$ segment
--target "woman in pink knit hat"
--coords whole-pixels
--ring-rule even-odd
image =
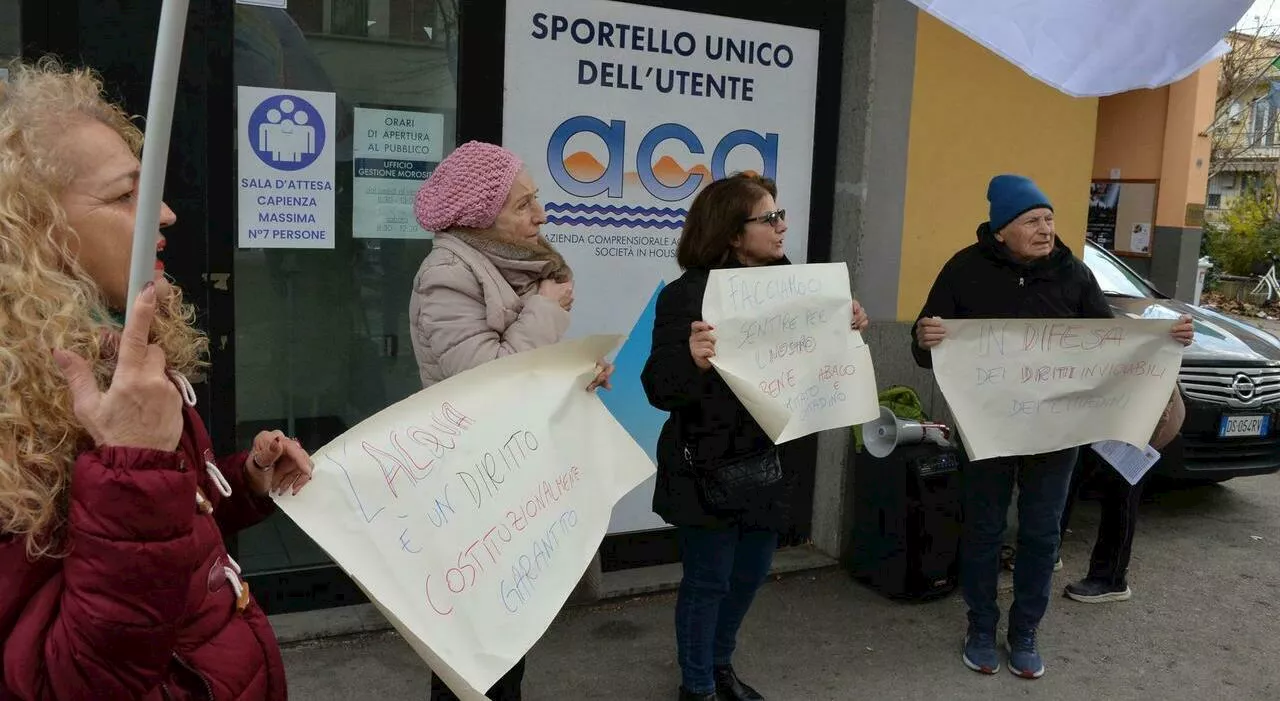
[[[459,147],[444,159],[418,192],[414,210],[421,227],[436,234],[432,250],[418,271],[410,304],[412,340],[424,388],[496,358],[560,342],[568,328],[574,293],[571,269],[539,232],[546,220],[535,183],[515,153],[495,145],[473,141]],[[522,658],[486,695],[495,701],[519,700],[525,662]],[[433,680],[431,701],[457,699],[437,675]],[[587,389],[607,388],[612,366],[602,361],[601,371]]]

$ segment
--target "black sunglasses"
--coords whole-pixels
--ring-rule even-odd
[[[777,209],[779,210],[770,211],[756,217],[746,218],[745,223],[757,221],[771,225],[778,221],[785,221],[786,213],[786,209]]]

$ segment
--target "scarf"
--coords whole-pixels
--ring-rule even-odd
[[[502,239],[453,229],[447,234],[479,252],[494,264],[508,283],[519,296],[535,293],[540,283],[547,278],[560,283],[572,281],[572,271],[564,259],[541,234],[533,242]]]

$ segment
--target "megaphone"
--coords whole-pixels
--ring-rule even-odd
[[[899,445],[914,444],[931,441],[942,447],[951,447],[950,430],[947,426],[935,423],[923,423],[899,418],[889,408],[881,407],[879,418],[864,425],[863,430],[864,443],[868,452],[874,457],[883,458],[889,455]]]

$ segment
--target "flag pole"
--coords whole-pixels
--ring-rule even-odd
[[[146,122],[132,250],[126,313],[132,315],[135,300],[145,284],[154,278],[159,221],[173,118],[173,113],[189,0],[164,0],[161,9]]]

